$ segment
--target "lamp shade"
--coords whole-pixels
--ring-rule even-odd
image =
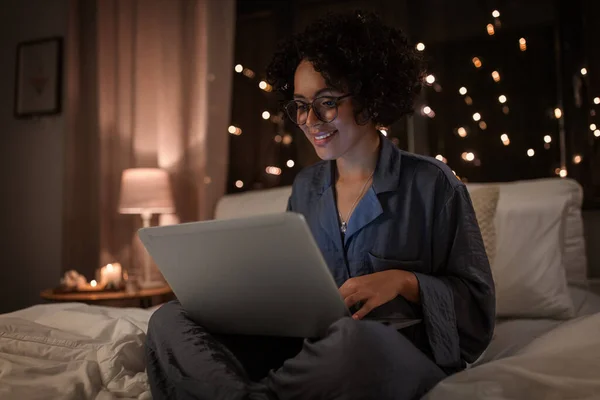
[[[123,214],[153,214],[174,213],[174,208],[172,194],[167,171],[157,168],[133,168],[124,170],[122,174],[120,191],[119,212]]]

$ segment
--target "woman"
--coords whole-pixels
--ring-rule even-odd
[[[178,303],[169,303],[156,312],[150,322],[147,341],[148,373],[154,398],[254,399],[417,399],[443,378],[475,361],[489,343],[494,327],[495,306],[494,287],[484,246],[467,190],[446,165],[429,158],[401,151],[378,132],[380,126],[387,126],[412,111],[413,101],[421,85],[423,71],[419,56],[400,31],[386,27],[372,14],[360,12],[348,15],[328,15],[281,45],[267,71],[268,82],[286,97],[285,110],[292,121],[300,127],[323,161],[303,170],[295,179],[288,209],[304,215],[348,307],[355,311],[352,318],[344,318],[331,325],[326,336],[317,340],[307,340],[210,334],[188,319]],[[399,315],[423,320],[418,324],[398,330],[368,319],[375,316],[392,318]]]

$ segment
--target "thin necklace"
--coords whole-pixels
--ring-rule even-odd
[[[373,171],[367,179],[364,184],[359,194],[355,200],[349,212],[346,220],[345,221],[341,213],[341,212],[338,211],[341,223],[340,224],[340,229],[343,234],[345,234],[347,230],[347,223],[352,215],[353,211],[356,206],[358,202],[362,197],[369,182],[373,176],[375,171],[373,169]]]

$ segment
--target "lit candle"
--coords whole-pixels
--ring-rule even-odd
[[[100,273],[100,281],[102,286],[111,285],[117,286],[120,285],[122,277],[122,269],[120,263],[112,263],[114,264],[109,264],[101,268]]]

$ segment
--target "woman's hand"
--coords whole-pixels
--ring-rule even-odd
[[[400,295],[415,303],[419,303],[419,291],[418,282],[414,274],[410,272],[401,270],[388,270],[384,271],[348,279],[339,289],[347,307],[351,307],[359,302],[364,302],[362,306],[353,316],[354,319],[362,319],[372,310],[392,300]]]

